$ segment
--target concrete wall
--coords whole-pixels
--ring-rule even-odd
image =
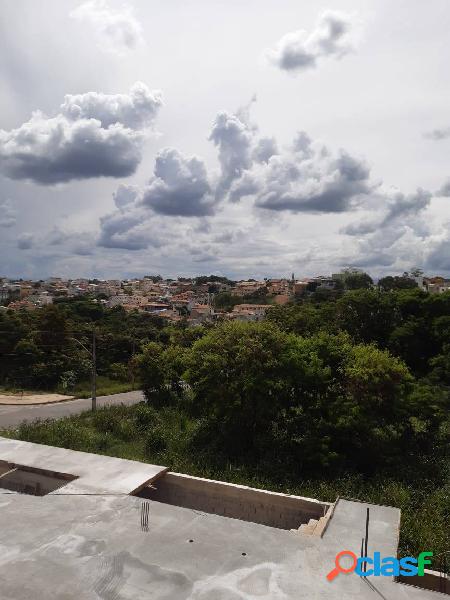
[[[0,476],[10,471],[14,466],[14,465],[5,461],[0,461]]]
[[[444,593],[450,595],[450,577],[439,572],[425,569],[423,576],[413,576],[409,577],[399,576],[397,579],[398,582],[403,584],[410,585],[424,589]]]
[[[138,495],[156,501],[215,514],[266,525],[283,529],[296,529],[303,523],[308,522],[310,518],[318,519],[323,516],[330,505],[316,500],[282,494],[221,482],[188,476],[176,473],[168,473],[158,478],[151,486],[143,489]]]

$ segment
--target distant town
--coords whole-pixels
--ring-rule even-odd
[[[234,281],[224,277],[214,275],[189,278],[165,279],[159,275],[128,279],[112,279],[104,280],[83,278],[67,279],[56,277],[35,281],[0,277],[0,311],[10,310],[14,311],[33,310],[52,304],[59,299],[88,297],[108,308],[122,307],[127,311],[136,311],[149,313],[172,322],[186,321],[191,325],[198,325],[222,319],[246,321],[258,321],[263,319],[266,312],[272,305],[284,305],[315,292],[320,292],[332,294],[347,289],[354,289],[359,287],[388,289],[414,287],[431,294],[439,294],[450,290],[450,279],[438,276],[427,276],[419,269],[399,276],[387,276],[374,283],[369,275],[358,269],[347,269],[329,276],[319,276],[298,279],[293,273],[289,278]],[[353,278],[357,283],[351,286],[344,285]]]

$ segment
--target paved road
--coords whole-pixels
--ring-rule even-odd
[[[36,419],[48,419],[46,418],[59,419],[73,414],[77,414],[91,409],[91,398],[87,399],[78,399],[54,404],[37,406],[0,406],[0,429],[12,428],[17,426],[23,421],[32,421]],[[97,398],[97,407],[108,405],[120,405],[118,404],[132,405],[142,400],[143,396],[142,391],[135,391],[105,396],[101,396]]]

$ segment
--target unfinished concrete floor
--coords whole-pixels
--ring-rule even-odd
[[[0,437],[0,461],[4,461],[30,467],[74,475],[76,479],[64,487],[61,493],[66,494],[131,494],[152,481],[159,475],[166,472],[168,468],[149,464],[60,448],[26,442]]]
[[[97,495],[92,488],[94,473],[90,475],[89,494],[51,493],[43,498],[0,491],[0,600],[151,600],[274,600],[378,600],[436,600],[440,597],[434,593],[396,583],[390,578],[368,578],[375,589],[356,575],[340,575],[330,584],[325,575],[333,568],[335,555],[340,550],[349,549],[358,554],[364,530],[366,504],[340,500],[323,538],[315,537],[163,503],[111,491],[106,495],[102,491],[107,472],[113,477],[112,459],[98,457],[90,463],[97,472],[99,484]],[[386,555],[396,555],[400,511],[391,507],[371,506],[369,553],[377,550]],[[149,502],[148,529],[141,526],[142,502]],[[135,477],[141,468],[152,466],[133,463]],[[6,460],[1,451],[6,446],[0,443],[0,459]],[[102,472],[101,460],[105,460],[105,471]],[[149,474],[143,469],[143,480]],[[118,460],[118,473],[123,470]]]

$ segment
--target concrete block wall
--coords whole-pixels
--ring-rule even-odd
[[[256,523],[283,529],[297,529],[302,523],[306,523],[312,518],[318,519],[323,516],[329,508],[329,504],[312,499],[266,491],[249,487],[189,476],[176,473],[167,473],[159,478],[150,486],[143,489],[138,495],[156,501]]]
[[[417,587],[450,595],[450,576],[436,571],[424,569],[424,576],[412,576],[408,577],[400,576],[396,579],[400,583]]]
[[[14,465],[8,462],[4,461],[0,461],[0,476],[1,476],[8,472],[13,468],[14,468]]]

